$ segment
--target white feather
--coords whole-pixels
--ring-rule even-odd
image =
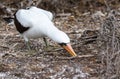
[[[43,12],[43,13],[47,15],[50,20],[53,20],[53,15],[50,11],[44,10],[43,9],[32,6],[29,10],[39,13]]]

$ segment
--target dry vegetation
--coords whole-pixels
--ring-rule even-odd
[[[0,78],[5,79],[120,79],[120,24],[120,4],[119,6],[120,1],[118,0],[1,0],[0,3],[0,58]],[[6,18],[10,18],[10,17],[14,18],[13,15],[15,11],[20,8],[25,8],[30,6],[34,5],[47,10],[51,11],[54,15],[54,17],[55,17],[53,21],[58,28],[64,31],[68,34],[71,39],[72,45],[74,49],[78,55],[77,57],[71,57],[63,49],[50,39],[48,38],[49,43],[50,47],[46,51],[45,45],[42,39],[32,39],[30,40],[32,49],[30,52],[25,46],[23,38],[21,38],[19,34],[16,30],[14,26],[14,24],[9,24],[11,23],[7,22],[12,20],[6,20]]]

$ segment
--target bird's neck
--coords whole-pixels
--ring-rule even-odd
[[[58,37],[61,32],[58,28],[54,27],[56,28],[49,29],[49,32],[48,30],[47,36],[56,42],[57,37]]]

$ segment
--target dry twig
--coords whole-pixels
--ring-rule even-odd
[[[58,56],[55,58],[62,60],[60,59],[65,60],[70,60],[74,59],[85,58],[94,57],[94,55],[77,55],[79,56],[71,57],[62,57]]]

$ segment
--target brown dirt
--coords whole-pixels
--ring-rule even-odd
[[[30,43],[31,49],[29,51],[25,44],[23,39],[16,30],[14,25],[9,25],[2,19],[0,19],[1,20],[0,25],[0,78],[5,79],[118,79],[120,78],[116,76],[120,73],[118,70],[118,74],[111,77],[106,77],[104,76],[108,75],[107,70],[107,69],[109,65],[106,64],[107,60],[106,59],[106,54],[101,52],[101,46],[102,46],[99,39],[99,32],[104,21],[107,16],[107,12],[105,9],[106,5],[103,0],[94,1],[92,0],[81,0],[85,4],[81,4],[81,2],[73,2],[72,0],[66,1],[61,0],[60,2],[54,3],[47,6],[46,7],[43,0],[41,5],[38,6],[45,8],[49,10],[55,11],[56,15],[53,21],[57,27],[67,33],[71,39],[71,43],[74,49],[78,56],[76,57],[72,57],[63,49],[57,44],[53,41],[51,39],[47,38],[49,45],[50,45],[48,49],[46,49],[43,39],[39,38],[40,39],[30,39]],[[16,0],[14,1],[16,2],[7,3],[6,5],[10,7],[14,7],[15,10],[12,11],[14,11],[25,6],[24,1],[25,0],[19,1],[19,4],[17,4]],[[96,9],[104,12],[104,16],[100,14],[95,14],[97,13]],[[109,5],[111,7],[110,3],[115,3],[115,0],[111,0]],[[114,68],[120,70],[120,68],[112,66],[111,70]],[[114,9],[115,6],[117,6],[117,11],[119,6],[120,5],[114,5],[112,8]],[[70,9],[71,7],[71,3],[73,3],[72,8],[74,9]],[[6,12],[4,13],[3,8],[2,9],[2,13],[6,14]],[[96,6],[96,3],[102,5]],[[22,6],[22,1],[23,3],[24,6]],[[1,1],[5,4],[3,0]],[[12,0],[7,0],[8,2]],[[48,2],[45,0],[46,4]],[[66,4],[65,6],[62,5]],[[111,71],[110,72],[109,74],[111,74]],[[120,1],[116,0],[118,2]],[[52,5],[55,4],[57,5]],[[58,6],[57,8],[55,7]],[[119,62],[118,65],[119,67]]]

